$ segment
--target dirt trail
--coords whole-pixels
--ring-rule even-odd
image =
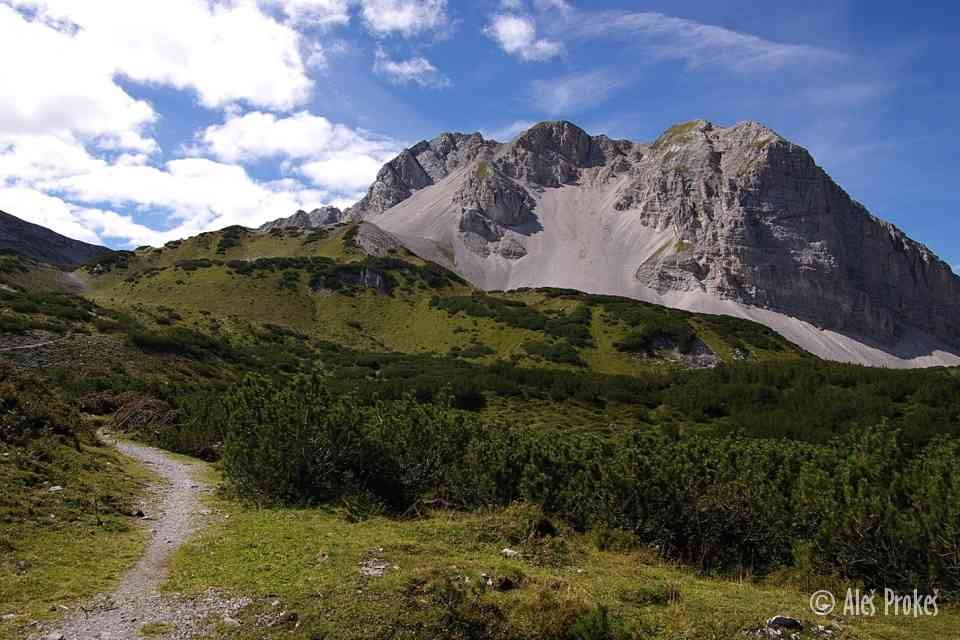
[[[70,335],[66,337],[33,344],[23,345],[8,347],[0,347],[0,352],[6,352],[28,350],[49,346],[63,342],[69,339]]]
[[[167,565],[171,557],[203,523],[208,512],[203,509],[201,497],[212,488],[196,477],[197,466],[178,461],[158,449],[125,442],[114,442],[115,446],[123,453],[145,465],[162,478],[163,484],[153,488],[152,495],[143,509],[154,525],[143,556],[125,576],[113,592],[99,596],[41,634],[40,638],[72,640],[114,640],[142,638],[140,631],[146,624],[163,624],[169,631],[152,636],[159,638],[186,639],[201,635],[209,625],[235,613],[247,603],[237,600],[225,601],[212,592],[201,597],[189,599],[159,592],[168,575]]]

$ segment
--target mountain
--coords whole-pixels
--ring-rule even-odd
[[[108,248],[70,239],[44,227],[27,222],[7,213],[0,211],[0,250],[9,250],[36,261],[62,267],[76,266],[94,257],[110,252]]]
[[[344,213],[336,207],[328,206],[315,209],[310,212],[299,210],[291,216],[284,218],[280,218],[262,225],[259,230],[265,232],[281,229],[296,229],[305,230],[314,229],[340,222],[344,217]]]
[[[382,168],[367,195],[344,215],[375,224],[416,254],[449,267],[480,288],[491,290],[552,286],[630,297],[693,311],[734,315],[762,322],[813,353],[829,359],[887,366],[960,365],[960,281],[947,264],[893,225],[872,215],[835,183],[806,150],[754,121],[723,128],[699,119],[672,127],[650,144],[590,135],[570,122],[543,122],[506,144],[484,139],[480,134],[447,133],[406,150]]]

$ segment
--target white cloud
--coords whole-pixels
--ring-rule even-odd
[[[308,98],[312,84],[305,69],[324,67],[340,45],[331,40],[305,42],[297,27],[342,24],[357,1],[299,0],[126,0],[116,3],[63,0],[0,0],[0,38],[13,54],[0,57],[0,82],[8,89],[0,103],[0,208],[78,239],[127,245],[154,244],[231,224],[258,225],[263,221],[329,203],[344,204],[370,183],[379,167],[400,149],[396,142],[301,112],[285,117],[274,112],[291,110]],[[213,158],[186,157],[162,163],[150,130],[160,116],[147,101],[135,99],[125,88],[130,82],[194,91],[201,105],[224,110],[226,122],[199,132],[194,144]],[[446,20],[444,3],[373,3],[368,3],[370,27],[384,33],[414,33]],[[287,176],[269,183],[256,179],[237,163],[277,157]],[[139,216],[149,214],[152,221],[161,229],[151,229]]]
[[[535,122],[523,120],[518,120],[506,126],[489,132],[483,132],[484,137],[500,141],[510,141],[536,124]]]
[[[344,25],[350,22],[349,5],[348,0],[262,0],[264,5],[279,7],[289,18],[293,23],[302,24],[317,25],[326,27]]]
[[[0,134],[0,185],[31,184],[40,181],[53,180],[97,169],[105,164],[102,160],[93,157],[79,141],[69,134]]]
[[[398,34],[405,36],[411,36],[426,32],[445,28],[450,23],[446,11],[446,0],[360,0],[362,17],[369,30],[377,35]]]
[[[485,30],[486,34],[498,44],[506,53],[519,56],[522,60],[533,61],[543,61],[555,57],[563,52],[563,46],[560,42],[537,37],[536,25],[531,17],[512,13],[502,13],[494,16]]]
[[[330,122],[325,118],[301,112],[283,119],[268,113],[252,112],[227,120],[223,125],[211,126],[200,135],[199,141],[203,148],[217,158],[230,162],[280,157],[307,162],[295,170],[310,178],[314,185],[339,194],[354,193],[367,187],[372,182],[381,166],[400,151],[402,145],[396,141]]]
[[[426,58],[418,56],[405,60],[392,60],[383,49],[377,49],[375,60],[373,72],[386,76],[392,82],[396,84],[408,84],[412,83],[429,88],[441,88],[450,87],[451,81],[445,76],[431,63]]]
[[[544,111],[552,115],[568,114],[587,109],[600,104],[608,99],[611,94],[627,83],[627,78],[605,71],[595,71],[591,72],[575,73],[547,80],[534,81],[532,94],[535,104]]]
[[[364,192],[371,184],[379,170],[389,158],[377,158],[366,154],[347,151],[329,153],[322,159],[306,163],[300,167],[300,171],[315,184],[335,192],[345,194],[356,194]]]
[[[362,179],[371,180],[377,169],[371,166],[387,156],[367,156],[357,152],[342,165],[326,170],[325,181],[336,187],[341,197],[291,178],[270,182],[259,182],[251,177],[242,166],[199,158],[184,158],[153,167],[146,154],[130,153],[117,155],[112,162],[93,156],[76,139],[29,135],[0,142],[0,209],[72,237],[91,242],[104,242],[107,237],[126,245],[155,244],[232,224],[256,226],[264,221],[355,195]],[[292,146],[292,138],[282,125],[279,130],[287,144],[285,148],[259,147],[264,138],[238,136],[240,140],[224,147],[224,155],[247,158],[256,151],[267,156],[275,152],[318,157],[318,148],[309,149]],[[352,148],[374,154],[380,142],[365,143],[359,134],[328,123],[326,147],[346,154]],[[148,211],[167,219],[169,229],[155,230],[134,221],[130,211]],[[313,129],[300,125],[304,135],[325,132],[313,122]],[[323,182],[322,167],[311,168],[317,175],[316,183]]]
[[[121,2],[78,2],[74,0],[11,0],[34,16],[31,20],[6,7],[0,7],[5,46],[15,37],[17,56],[3,56],[0,72],[22,82],[33,101],[21,110],[35,115],[46,132],[53,117],[44,114],[76,110],[70,102],[64,105],[63,96],[81,104],[90,114],[85,129],[115,130],[118,125],[98,125],[98,120],[119,114],[128,131],[150,121],[154,115],[147,104],[132,100],[114,80],[118,75],[140,83],[157,84],[196,91],[201,104],[212,109],[238,101],[278,109],[289,109],[307,100],[312,85],[300,55],[301,39],[297,30],[268,16],[251,0],[224,3],[201,0],[125,0]],[[83,104],[92,100],[110,107],[97,109]],[[69,117],[71,129],[77,131],[76,117]]]
[[[573,7],[565,0],[534,0],[534,4],[539,11],[543,12],[554,11],[558,11],[565,14],[574,11]]]
[[[163,167],[136,165],[111,165],[92,172],[56,181],[55,189],[70,201],[94,204],[108,203],[113,207],[129,207],[159,209],[169,212],[168,218],[179,223],[172,229],[156,234],[162,237],[185,237],[208,229],[237,224],[254,227],[266,220],[286,215],[300,208],[314,207],[324,202],[328,196],[326,192],[310,189],[295,180],[286,180],[273,183],[261,183],[252,179],[242,167],[197,158],[168,161]]]
[[[369,154],[394,153],[401,147],[396,141],[331,122],[326,118],[303,111],[288,117],[279,117],[274,114],[261,112],[251,112],[228,119],[224,124],[209,127],[198,137],[205,149],[221,160],[230,161],[250,160],[281,156],[297,159],[314,158],[325,153],[347,151]]]
[[[157,117],[149,103],[132,98],[114,82],[111,69],[101,64],[98,53],[77,45],[77,36],[53,28],[38,21],[29,22],[9,6],[0,5],[0,38],[7,53],[0,57],[0,86],[4,87],[4,96],[0,103],[0,132],[19,135],[34,134],[67,136],[78,135],[123,141],[138,147],[150,146],[139,133]]]
[[[0,209],[27,221],[49,228],[68,237],[91,243],[98,243],[102,240],[97,234],[79,221],[77,208],[70,205],[60,199],[29,188],[21,187],[0,187]]]
[[[564,13],[564,19],[555,26],[561,37],[579,39],[600,39],[618,35],[630,38],[633,43],[643,46],[655,58],[683,60],[692,68],[708,66],[723,66],[740,72],[777,70],[794,64],[835,61],[843,57],[833,51],[810,46],[776,42],[753,35],[695,21],[652,12],[578,11],[572,9]]]

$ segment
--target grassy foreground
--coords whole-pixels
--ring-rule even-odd
[[[0,508],[0,638],[22,638],[28,635],[31,622],[54,619],[84,600],[109,589],[141,555],[146,533],[126,515],[142,494],[144,485],[151,479],[150,473],[110,448],[84,443],[78,448],[51,439],[31,448],[8,447],[0,443],[0,483],[4,488]]]
[[[346,509],[256,509],[220,497],[212,499],[222,519],[181,550],[174,562],[168,590],[196,595],[212,587],[254,598],[237,626],[221,625],[217,637],[230,638],[646,638],[712,640],[742,638],[774,614],[794,615],[810,625],[821,623],[835,625],[833,637],[894,640],[920,640],[951,637],[960,626],[960,611],[942,609],[936,618],[817,618],[809,612],[810,592],[833,584],[806,584],[785,578],[763,582],[702,577],[658,558],[653,550],[634,547],[614,534],[585,536],[554,527],[530,508],[518,505],[503,511],[473,514],[434,512],[409,520],[378,518],[351,523]],[[590,635],[582,620],[596,621],[603,608],[609,612],[610,629]],[[505,557],[503,549],[519,552],[515,557]]]

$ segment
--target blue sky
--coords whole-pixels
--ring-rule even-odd
[[[0,58],[0,80],[7,89],[0,101],[0,208],[74,237],[118,247],[154,243],[230,224],[251,225],[326,203],[345,205],[359,197],[382,163],[408,144],[449,130],[476,131],[504,140],[541,119],[570,119],[591,132],[649,141],[673,123],[701,117],[725,126],[746,119],[761,121],[802,146],[854,197],[960,268],[960,227],[955,144],[960,108],[960,71],[954,61],[960,46],[960,11],[954,3],[819,1],[780,3],[683,1],[651,2],[548,0],[171,0],[0,0],[0,40],[19,55]]]

